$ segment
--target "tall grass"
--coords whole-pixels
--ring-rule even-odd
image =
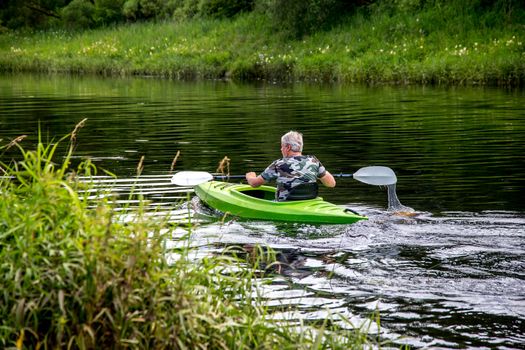
[[[179,79],[211,78],[256,79],[287,81],[321,81],[387,83],[521,84],[525,79],[525,29],[519,19],[496,9],[486,13],[476,13],[459,1],[438,3],[434,6],[421,6],[419,2],[405,2],[406,7],[392,7],[388,1],[380,1],[353,14],[330,30],[320,31],[299,40],[290,39],[275,31],[267,18],[255,12],[230,19],[197,19],[179,22],[141,23],[74,33],[61,32],[11,33],[0,34],[0,71],[26,71],[92,73],[110,75],[154,75]]]
[[[4,172],[0,182],[0,316],[0,348],[54,349],[59,348],[86,349],[136,349],[222,349],[329,348],[338,349],[361,348],[369,343],[366,333],[355,329],[347,331],[335,328],[326,322],[317,328],[306,327],[300,332],[268,319],[268,310],[257,295],[253,279],[262,266],[258,257],[251,262],[232,252],[195,261],[187,244],[168,250],[165,242],[171,238],[172,228],[166,222],[148,221],[140,208],[135,211],[135,219],[125,223],[118,220],[112,206],[107,199],[88,201],[84,182],[77,181],[77,175],[90,176],[98,170],[88,161],[81,163],[73,169],[70,163],[78,129],[74,133],[48,145],[38,142],[35,151],[24,150],[20,138],[0,148],[0,166]],[[19,160],[4,160],[8,147],[17,147],[20,152]]]

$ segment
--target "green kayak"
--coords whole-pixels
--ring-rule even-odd
[[[248,219],[325,224],[350,224],[367,218],[347,209],[325,201],[320,196],[314,199],[280,202],[274,201],[276,189],[267,185],[254,188],[246,184],[234,184],[216,181],[210,181],[195,186],[195,192],[202,202],[215,209],[228,214]]]

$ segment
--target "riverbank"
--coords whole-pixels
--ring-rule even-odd
[[[394,13],[378,12],[370,14],[357,12],[330,30],[317,32],[301,39],[289,39],[272,30],[267,19],[254,13],[244,14],[233,19],[195,19],[181,22],[139,23],[77,32],[53,31],[32,33],[8,32],[0,35],[0,72],[32,72],[90,74],[113,76],[150,75],[175,79],[225,79],[242,80],[338,82],[445,84],[473,84],[522,85],[525,80],[525,28],[523,23],[510,23],[504,26],[492,26],[480,22],[466,13],[454,15],[432,9],[414,13],[398,11]]]

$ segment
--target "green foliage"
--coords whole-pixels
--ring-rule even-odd
[[[95,27],[121,22],[124,18],[124,14],[121,10],[123,4],[123,0],[95,0],[94,2],[90,0],[74,0],[61,10],[63,24],[68,28],[73,29],[82,29]]]
[[[523,25],[516,20],[525,15],[525,9],[516,5],[511,13],[503,12],[500,1],[482,9],[461,10],[458,2],[441,2],[405,1],[395,2],[396,7],[386,1],[355,10],[330,29],[317,31],[298,40],[275,33],[275,23],[260,13],[268,10],[263,7],[228,20],[200,17],[197,1],[175,0],[172,5],[189,6],[176,8],[174,14],[179,21],[146,22],[77,33],[58,31],[39,32],[34,34],[8,33],[0,36],[0,70],[16,72],[23,71],[64,72],[129,75],[149,74],[181,79],[211,78],[325,81],[397,82],[415,83],[522,84],[525,80],[525,33]],[[471,0],[480,5],[482,0]]]
[[[333,0],[268,0],[266,4],[266,9],[276,29],[288,36],[298,38],[311,33],[317,30],[322,30],[327,28],[353,7],[355,1]]]
[[[89,0],[73,0],[70,4],[62,9],[61,13],[63,22],[67,28],[76,29],[81,29],[93,27],[94,23],[95,7]]]
[[[495,26],[524,23],[525,19],[525,2],[518,0],[497,0],[493,1],[483,0],[454,1],[436,0],[327,0],[114,0],[5,0],[0,3],[0,20],[6,27],[11,29],[28,28],[42,29],[64,25],[68,28],[85,28],[118,23],[126,19],[130,21],[143,20],[203,18],[231,18],[240,13],[250,12],[256,7],[259,15],[269,17],[275,30],[289,37],[299,38],[321,30],[330,29],[342,21],[357,9],[364,9],[374,16],[378,13],[382,15],[388,14],[395,15],[401,13],[409,14],[424,10],[434,13],[440,22],[450,17],[467,16],[474,16],[473,20],[488,26]],[[78,16],[78,24],[73,20]]]
[[[7,28],[14,29],[37,29],[48,28],[59,23],[59,13],[62,8],[67,5],[68,0],[4,0],[0,2],[0,21],[2,21]]]
[[[95,8],[94,21],[96,25],[106,25],[121,22],[124,18],[122,11],[122,9],[125,0],[94,0]]]
[[[344,330],[328,324],[329,320],[317,329],[304,326],[301,333],[269,319],[267,308],[262,305],[254,281],[263,269],[269,268],[275,260],[274,252],[256,248],[248,254],[244,249],[232,247],[221,254],[195,261],[188,242],[183,242],[168,250],[166,242],[174,239],[176,228],[162,219],[154,220],[144,214],[142,201],[138,209],[127,208],[127,217],[133,219],[122,222],[109,200],[108,193],[93,202],[88,196],[93,194],[94,186],[78,180],[77,174],[88,178],[98,171],[88,160],[71,169],[72,152],[83,120],[72,133],[49,145],[38,140],[35,151],[28,151],[21,147],[24,135],[0,147],[0,299],[0,344],[0,348],[55,349],[63,348],[80,349],[260,349],[290,348],[299,349],[324,348],[338,349],[361,348],[369,345],[366,332],[359,329]],[[14,149],[20,150],[20,157],[5,162],[5,155]],[[189,232],[185,231],[183,239],[189,239]],[[56,163],[56,159],[64,160],[62,164]]]
[[[164,18],[169,17],[169,14],[173,13],[174,9],[173,5],[170,5],[170,2],[167,2],[159,0],[127,0],[123,5],[122,12],[128,20],[139,20],[159,18]]]
[[[423,11],[433,16],[435,20],[441,23],[459,18],[463,19],[468,18],[479,25],[488,27],[505,25],[511,23],[524,23],[525,9],[525,2],[518,0],[470,0],[462,1],[456,0],[452,1],[448,0],[393,0],[391,1],[377,1],[369,6],[372,15],[385,14],[397,16],[402,13],[410,15],[419,12]]]
[[[252,10],[254,4],[254,0],[200,0],[199,4],[200,14],[205,17],[224,18],[230,18],[236,15],[241,12],[248,12]]]
[[[174,6],[173,17],[177,19],[189,19],[197,17],[204,18],[231,18],[240,13],[252,11],[255,0],[173,0],[170,6]]]

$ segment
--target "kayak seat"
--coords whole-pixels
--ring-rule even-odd
[[[304,200],[317,198],[318,194],[318,185],[315,181],[310,183],[306,183],[298,185],[292,188],[287,198],[287,201]]]
[[[264,191],[260,190],[249,190],[247,191],[243,191],[241,192],[252,197],[260,199],[264,199]]]
[[[239,191],[242,193],[251,197],[268,200],[273,200],[275,196],[274,193],[269,191],[256,189],[249,189],[251,190]]]

